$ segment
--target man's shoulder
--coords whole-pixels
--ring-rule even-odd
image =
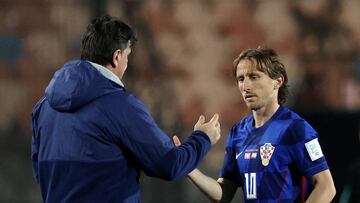
[[[134,112],[143,114],[148,112],[146,105],[136,96],[130,92],[126,91],[117,91],[99,98],[98,102],[106,109],[110,112],[116,114],[120,112],[123,113]]]
[[[301,116],[291,109],[283,106],[281,108],[281,112],[279,116],[280,119],[285,120],[303,120],[303,118]]]
[[[290,119],[287,121],[286,128],[282,133],[282,138],[280,142],[284,144],[291,145],[301,142],[303,142],[314,139],[314,138],[318,137],[318,136],[317,132],[313,129],[311,125],[301,118],[297,118],[295,119]]]
[[[283,107],[283,110],[277,121],[281,122],[285,122],[289,124],[289,128],[307,128],[312,129],[311,125],[302,117],[297,113],[290,109],[285,107]]]
[[[32,117],[33,119],[37,118],[40,112],[41,108],[46,100],[45,96],[44,98],[43,96],[34,106],[32,110]]]

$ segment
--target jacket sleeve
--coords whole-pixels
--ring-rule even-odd
[[[31,151],[31,155],[33,171],[33,175],[37,183],[39,183],[38,163],[38,145],[39,137],[37,132],[36,115],[37,110],[36,106],[33,111],[31,117],[32,115],[32,138]]]
[[[124,104],[122,103],[121,113],[114,115],[117,119],[117,126],[115,138],[121,147],[130,153],[133,159],[147,175],[156,177],[168,180],[172,180],[186,175],[194,169],[204,157],[211,148],[211,144],[207,135],[203,132],[199,131],[195,131],[185,140],[181,146],[175,147],[172,141],[157,125],[145,106],[134,96],[130,95]]]

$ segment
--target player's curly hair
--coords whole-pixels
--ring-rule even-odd
[[[233,73],[236,79],[237,67],[241,60],[248,59],[252,60],[252,61],[256,62],[257,66],[257,70],[263,72],[273,79],[276,79],[282,76],[284,79],[282,86],[279,88],[278,97],[278,104],[285,104],[287,100],[289,94],[288,85],[288,79],[285,67],[281,61],[280,61],[279,57],[276,52],[272,49],[258,47],[257,49],[248,49],[240,53],[238,57],[234,60],[233,65]]]
[[[126,24],[119,19],[106,14],[106,15],[92,20],[82,37],[81,48],[81,59],[86,60],[97,63],[104,66],[108,64],[112,64],[113,53],[120,48],[121,52],[126,49],[130,40],[130,45],[132,46],[136,43],[136,38],[134,33],[132,29]]]

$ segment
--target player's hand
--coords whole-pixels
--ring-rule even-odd
[[[194,131],[198,130],[201,131],[202,131],[207,134],[210,140],[212,145],[216,144],[220,138],[221,137],[220,133],[221,129],[220,131],[219,115],[216,113],[210,120],[209,122],[205,122],[205,117],[202,115],[200,116],[198,121],[197,122],[194,127]]]

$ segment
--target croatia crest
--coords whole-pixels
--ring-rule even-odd
[[[265,143],[264,145],[260,146],[260,154],[262,162],[263,165],[266,166],[268,165],[271,157],[275,149],[275,147],[270,144],[272,143]]]

